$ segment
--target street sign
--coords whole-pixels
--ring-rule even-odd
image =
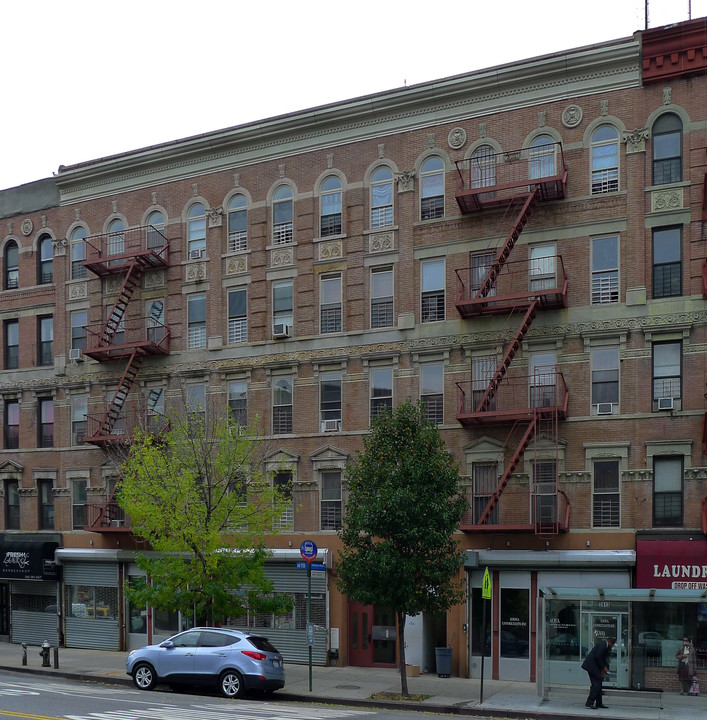
[[[307,625],[307,640],[308,646],[312,647],[314,644],[314,625],[310,621]]]
[[[482,598],[490,600],[491,598],[491,581],[489,572],[488,567],[486,567],[483,578],[482,589]]]
[[[307,563],[303,561],[297,561],[296,564],[296,568],[299,569],[306,569],[307,567]]]
[[[319,570],[322,571],[326,570],[326,565],[323,563],[311,563],[311,567],[313,571]]]
[[[311,563],[317,556],[318,550],[316,544],[311,540],[306,540],[301,544],[300,551],[301,555],[307,563]]]

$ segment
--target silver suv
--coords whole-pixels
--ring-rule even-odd
[[[223,696],[236,698],[251,690],[262,690],[268,693],[285,686],[285,675],[283,658],[274,646],[264,637],[226,628],[200,627],[182,632],[156,645],[149,645],[130,652],[127,659],[126,672],[131,676],[136,687],[142,690],[150,690],[158,683],[166,683],[171,686],[194,685],[216,685]]]

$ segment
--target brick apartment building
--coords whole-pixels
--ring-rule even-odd
[[[326,570],[314,573],[315,662],[391,665],[396,661],[395,626],[390,611],[351,604],[334,587],[338,529],[346,496],[341,474],[377,412],[408,397],[423,400],[461,470],[471,506],[457,537],[467,554],[468,602],[443,616],[409,619],[408,661],[434,671],[435,646],[451,644],[454,674],[475,677],[485,648],[488,678],[535,679],[537,644],[550,662],[570,662],[604,625],[622,638],[618,681],[629,673],[628,643],[640,644],[639,631],[655,630],[666,641],[685,627],[707,642],[707,614],[690,593],[707,588],[706,580],[645,573],[690,559],[690,567],[707,567],[706,361],[707,337],[707,22],[703,19],[637,33],[632,37],[421,84],[67,167],[53,177],[0,192],[2,393],[0,637],[20,641],[125,649],[173,634],[182,620],[160,612],[124,606],[121,588],[137,571],[129,522],[118,514],[113,495],[117,474],[110,441],[127,437],[139,417],[159,418],[172,403],[226,409],[245,419],[259,416],[268,450],[264,468],[276,483],[292,481],[292,506],[273,542],[269,571],[279,591],[296,593],[297,604],[290,618],[254,618],[291,660],[306,657],[305,573],[294,565],[304,538],[316,541]],[[671,620],[605,598],[612,592],[670,590]],[[551,629],[539,632],[537,607],[560,588],[599,595],[567,602]],[[481,632],[483,573],[488,568],[493,584],[486,632]],[[563,633],[581,639],[576,649],[561,647]]]

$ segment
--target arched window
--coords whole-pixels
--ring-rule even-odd
[[[471,156],[471,178],[472,188],[476,188],[491,187],[496,185],[496,155],[493,148],[489,145],[481,145],[475,149]]]
[[[6,244],[4,255],[4,289],[14,289],[19,287],[19,250],[16,241],[11,241]]]
[[[529,175],[530,179],[535,179],[547,177],[552,177],[555,173],[555,142],[551,136],[544,134],[536,137],[531,143],[529,151]]]
[[[125,228],[122,220],[116,218],[110,222],[108,229],[109,236],[108,237],[107,254],[110,256],[123,254],[125,251],[125,245],[124,232]]]
[[[592,161],[591,194],[599,194],[618,191],[619,136],[615,127],[608,125],[601,125],[592,133]]]
[[[444,216],[444,164],[441,158],[437,156],[430,156],[422,163],[420,175],[420,214],[421,220],[425,220],[439,218]]]
[[[167,243],[163,233],[165,223],[162,211],[154,211],[147,217],[147,225],[146,240],[148,249],[162,249]]]
[[[293,194],[291,189],[285,185],[278,187],[273,196],[273,206],[272,211],[273,215],[272,236],[272,241],[274,245],[287,244],[293,242]]]
[[[188,255],[189,259],[197,259],[204,255],[206,248],[206,215],[204,206],[200,203],[195,203],[189,208],[187,223]]]
[[[38,246],[38,255],[37,280],[38,284],[48,284],[53,282],[53,244],[51,236],[47,234],[43,234],[39,239]]]
[[[248,246],[247,227],[247,201],[244,195],[240,194],[236,194],[231,199],[228,206],[228,234],[227,251],[230,252],[246,250]]]
[[[391,170],[385,166],[381,166],[374,171],[371,177],[371,229],[380,228],[393,225],[393,175]]]
[[[71,279],[81,279],[85,278],[87,274],[87,270],[83,263],[86,258],[86,244],[85,239],[87,236],[86,230],[80,226],[73,230],[70,237],[71,253]]]
[[[682,180],[682,123],[679,117],[674,113],[665,113],[660,116],[653,125],[652,132],[653,167],[653,184],[657,185],[678,182]]]
[[[320,208],[320,236],[324,237],[341,234],[342,230],[342,199],[341,182],[336,176],[329,176],[323,182],[321,187]]]

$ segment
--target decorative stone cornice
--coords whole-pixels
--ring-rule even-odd
[[[650,135],[648,128],[642,128],[629,131],[622,131],[622,139],[626,146],[626,153],[629,154],[641,152],[645,152],[645,145]]]

